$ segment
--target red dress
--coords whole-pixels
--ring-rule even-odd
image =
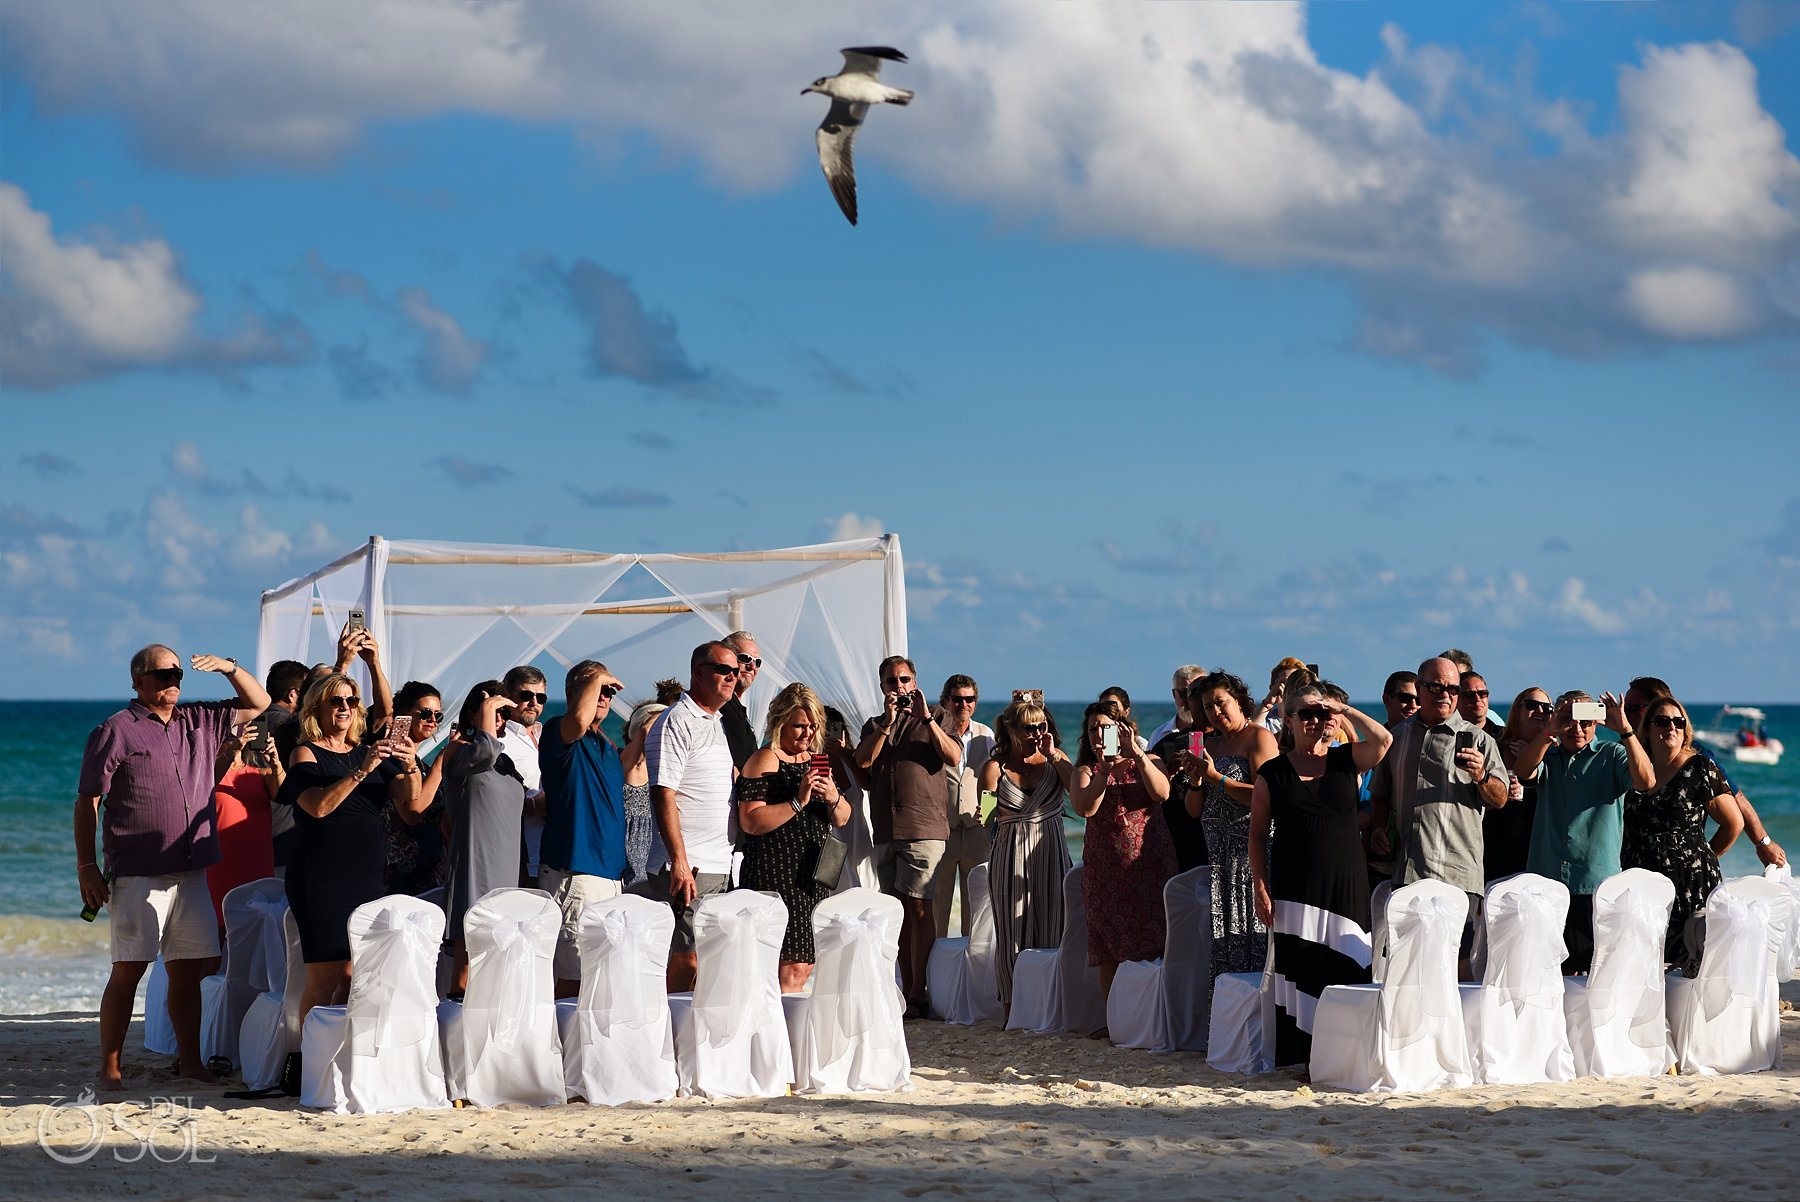
[[[274,875],[269,796],[261,773],[255,767],[241,766],[227,772],[215,787],[214,795],[221,860],[206,869],[209,891],[219,925],[223,928],[222,903],[225,894],[235,887]]]
[[[1090,965],[1156,959],[1163,955],[1166,929],[1162,888],[1177,871],[1176,850],[1160,806],[1137,778],[1135,764],[1127,762],[1116,767],[1096,813],[1087,819],[1084,839],[1082,888],[1086,911]]]

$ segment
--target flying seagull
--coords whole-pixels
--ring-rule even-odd
[[[915,93],[883,85],[878,79],[882,60],[907,63],[906,55],[888,46],[843,48],[844,67],[837,75],[819,78],[800,94],[821,93],[832,97],[831,107],[815,134],[821,167],[836,200],[851,225],[857,224],[857,204],[853,157],[853,143],[871,104],[889,103],[903,106],[911,102]]]

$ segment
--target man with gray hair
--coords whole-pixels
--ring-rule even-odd
[[[756,678],[762,663],[756,637],[748,631],[738,629],[720,640],[736,654],[739,670],[733,695],[719,712],[719,718],[729,744],[734,767],[740,771],[747,760],[759,748],[760,742],[749,719],[747,709],[742,700]]]
[[[1528,858],[1528,871],[1565,883],[1571,894],[1565,937],[1569,955],[1564,964],[1564,974],[1587,972],[1593,955],[1592,895],[1603,880],[1621,871],[1624,796],[1633,788],[1649,793],[1656,785],[1654,766],[1625,716],[1622,697],[1602,693],[1606,726],[1620,736],[1618,742],[1596,742],[1597,721],[1574,715],[1574,703],[1594,701],[1589,693],[1573,689],[1561,695],[1538,737],[1525,744],[1513,768],[1520,779],[1537,781],[1537,803]]]
[[[1186,664],[1175,669],[1172,679],[1172,695],[1175,705],[1175,713],[1173,717],[1154,730],[1147,738],[1147,745],[1154,749],[1161,740],[1172,732],[1187,732],[1197,726],[1197,715],[1190,709],[1187,693],[1190,684],[1207,674],[1203,667],[1193,664]]]

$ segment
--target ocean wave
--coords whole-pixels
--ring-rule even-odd
[[[110,959],[110,927],[104,916],[91,924],[76,918],[59,918],[28,915],[0,915],[0,961],[22,958],[42,960],[59,959],[85,959],[98,956]]]

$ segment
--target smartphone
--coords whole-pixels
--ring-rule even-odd
[[[1044,689],[1016,689],[1012,691],[1013,703],[1029,703],[1042,709],[1044,702]]]
[[[1589,721],[1600,723],[1605,721],[1605,708],[1601,703],[1593,701],[1582,701],[1578,700],[1571,703],[1570,719],[1578,722]]]
[[[822,752],[813,754],[810,761],[810,770],[815,774],[829,776],[831,771],[831,760],[828,754]]]
[[[1102,728],[1102,754],[1107,757],[1116,757],[1120,751],[1120,727],[1115,723]]]
[[[349,609],[347,628],[350,632],[366,630],[366,611],[359,607]]]
[[[1190,732],[1188,749],[1191,755],[1197,758],[1203,754],[1204,735],[1201,731]]]
[[[1456,731],[1454,749],[1458,752],[1475,748],[1475,731],[1471,729]]]
[[[413,715],[396,715],[390,718],[386,735],[388,741],[397,743],[409,738]]]

